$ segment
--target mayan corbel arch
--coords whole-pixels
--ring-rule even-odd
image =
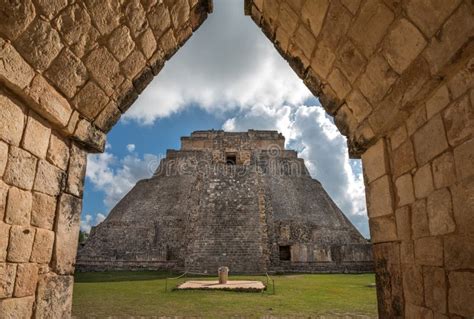
[[[375,252],[380,318],[467,317],[473,315],[474,258],[473,203],[474,191],[473,88],[473,3],[467,0],[254,0],[245,2],[245,9],[334,118],[341,132],[348,137],[351,155],[363,159],[372,239]],[[109,0],[57,1],[24,0],[0,3],[0,217],[0,316],[64,318],[70,315],[72,285],[86,156],[87,152],[103,151],[106,134],[163,65],[212,11],[212,2],[207,0]]]

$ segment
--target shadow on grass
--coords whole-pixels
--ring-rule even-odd
[[[112,282],[125,282],[140,281],[159,280],[163,280],[167,278],[177,277],[181,275],[180,273],[176,273],[164,271],[110,271],[108,272],[79,272],[74,275],[74,281],[77,283],[89,283]],[[217,277],[215,276],[203,276],[193,275],[187,279],[194,278],[202,278]]]

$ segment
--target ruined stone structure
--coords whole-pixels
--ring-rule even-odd
[[[151,269],[169,268],[204,273],[215,273],[220,265],[228,265],[233,273],[261,273],[269,271],[346,272],[373,271],[373,266],[370,243],[365,240],[325,192],[320,183],[310,177],[302,159],[297,158],[296,151],[284,150],[284,137],[275,131],[249,131],[245,133],[232,133],[220,131],[199,131],[182,138],[181,150],[169,150],[152,178],[140,181],[115,207],[105,221],[92,230],[89,238],[79,252],[77,266],[78,270]]]
[[[473,69],[474,3],[467,0],[246,0],[245,10],[322,103],[341,131],[348,138],[351,156],[362,157],[377,281],[379,312],[380,318],[466,318],[474,315],[474,160]],[[103,151],[106,134],[163,65],[205,19],[212,6],[211,0],[54,0],[0,1],[0,318],[64,318],[69,316],[86,153]]]

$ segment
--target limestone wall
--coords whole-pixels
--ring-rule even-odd
[[[474,121],[473,64],[474,9],[472,1],[372,0],[318,0],[310,1],[246,0],[246,11],[314,94],[318,96],[327,112],[333,115],[341,133],[347,136],[350,154],[354,157],[362,156],[367,194],[367,202],[377,275],[379,314],[380,318],[456,318],[473,316],[474,282],[474,202]]]
[[[0,1],[0,318],[66,318],[70,316],[73,282],[87,151],[103,151],[106,134],[173,54],[205,19],[210,8],[208,0],[146,1],[85,0],[81,1],[40,1]]]

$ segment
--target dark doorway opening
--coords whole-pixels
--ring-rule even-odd
[[[279,250],[280,260],[285,261],[290,261],[291,259],[291,247],[289,246],[279,246]]]
[[[226,157],[226,164],[229,165],[236,165],[236,155],[234,154],[227,154]]]

